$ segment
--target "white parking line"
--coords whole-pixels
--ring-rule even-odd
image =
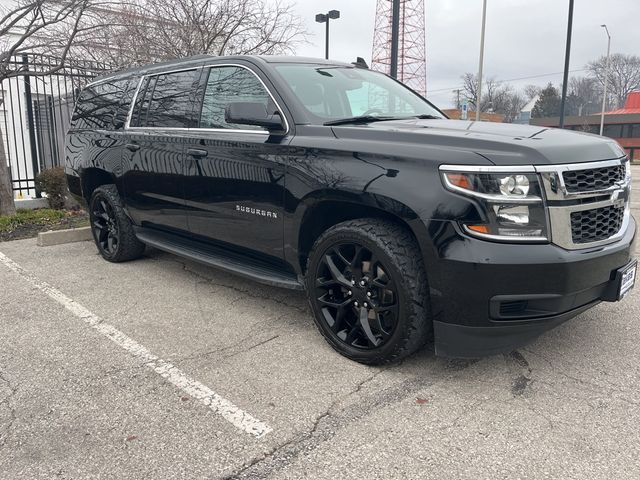
[[[205,385],[191,378],[175,366],[153,354],[145,347],[123,333],[113,326],[106,323],[99,317],[80,304],[45,282],[40,280],[5,255],[0,251],[0,262],[38,289],[60,304],[91,327],[141,361],[147,366],[185,393],[198,400],[237,428],[258,438],[263,436],[272,431],[270,427],[236,406],[231,402],[222,397]]]

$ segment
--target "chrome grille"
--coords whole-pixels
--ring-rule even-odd
[[[625,210],[625,206],[619,207],[611,205],[606,207],[588,210],[578,211],[571,213],[570,217],[571,221],[571,229],[572,239],[574,244],[582,244],[595,242],[605,240],[618,233],[622,225]]]
[[[624,164],[619,164],[605,167],[580,170],[574,170],[566,171],[562,173],[565,185],[568,192],[585,192],[603,190],[613,186],[618,182],[624,181],[626,173],[626,169]]]
[[[613,242],[624,234],[630,219],[630,206],[629,202],[631,182],[628,159],[620,159],[583,163],[541,166],[535,166],[536,171],[540,173],[547,203],[551,237],[553,243],[570,250],[595,247]]]

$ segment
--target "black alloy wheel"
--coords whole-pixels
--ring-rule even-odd
[[[369,249],[357,243],[345,242],[330,247],[323,255],[316,276],[315,298],[320,305],[324,320],[333,333],[343,342],[349,346],[361,349],[374,349],[383,346],[392,335],[397,325],[399,310],[397,287],[384,265]]]
[[[363,218],[343,222],[329,228],[316,241],[309,255],[306,277],[306,287],[315,323],[321,333],[332,347],[347,358],[366,364],[385,364],[404,358],[424,346],[431,337],[432,325],[428,284],[420,250],[411,232],[400,224],[381,219]]]
[[[141,256],[146,246],[138,240],[135,234],[131,220],[126,214],[116,186],[112,184],[98,186],[94,191],[89,202],[89,210],[92,233],[97,247],[103,258],[111,262],[121,262],[135,259]]]
[[[113,208],[106,199],[99,198],[94,202],[91,214],[92,218],[92,222],[93,234],[99,249],[107,255],[112,256],[116,253],[119,242],[119,229],[116,216]]]

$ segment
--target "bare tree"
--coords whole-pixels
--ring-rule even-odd
[[[572,77],[569,81],[568,90],[572,105],[571,111],[569,114],[578,116],[594,114],[601,110],[600,104],[601,100],[602,90],[595,79],[590,77]]]
[[[505,92],[505,88],[493,77],[488,77],[483,82],[483,89],[482,102],[480,108],[480,112],[496,111],[495,106],[496,101],[502,102]],[[468,99],[470,106],[474,111],[477,108],[478,86],[477,76],[472,73],[466,73],[462,76],[463,84],[462,93]]]
[[[613,105],[609,106],[622,107],[629,93],[634,90],[640,89],[640,57],[634,55],[616,54],[610,55],[610,64],[608,78],[608,89],[611,93]],[[587,66],[591,74],[602,86],[604,83],[606,64],[606,56],[602,56],[596,60],[591,62]]]
[[[8,6],[0,7],[0,81],[17,76],[32,75],[36,72],[25,71],[23,65],[15,60],[16,56],[37,52],[51,54],[55,56],[47,70],[39,70],[38,75],[51,74],[63,68],[73,42],[79,36],[95,27],[83,23],[92,3],[88,0],[66,0],[62,1],[42,0],[20,0]],[[15,214],[15,207],[4,142],[0,139],[0,214]]]
[[[523,92],[528,102],[529,101],[530,101],[541,94],[543,87],[541,87],[537,85],[529,84],[524,87]]]
[[[469,107],[474,110],[477,108],[478,88],[477,75],[468,72],[461,76],[463,82],[462,89],[462,96],[467,99],[469,103]]]
[[[509,93],[504,104],[502,113],[505,116],[504,121],[506,123],[512,123],[519,115],[522,109],[527,103],[527,99],[521,94],[518,92],[514,91]]]
[[[489,77],[483,83],[483,90],[482,101],[480,107],[480,112],[491,112],[503,114],[505,117],[505,122],[513,122],[523,106],[526,104],[526,100],[508,84],[498,81],[493,77]],[[478,87],[477,76],[472,73],[466,73],[461,77],[463,81],[462,94],[469,100],[471,109],[476,109]]]
[[[294,15],[291,4],[279,2],[272,3],[265,0],[174,0],[170,2],[162,0],[132,0],[128,4],[102,12],[100,22],[103,26],[95,32],[91,41],[78,46],[84,56],[108,63],[117,68],[200,54],[228,55],[233,54],[275,54],[292,52],[296,44],[306,40],[301,19]]]

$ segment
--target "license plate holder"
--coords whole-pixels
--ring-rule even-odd
[[[622,268],[618,269],[616,276],[618,280],[618,300],[620,300],[626,296],[631,290],[634,286],[637,272],[637,261],[633,261],[632,263]]]

